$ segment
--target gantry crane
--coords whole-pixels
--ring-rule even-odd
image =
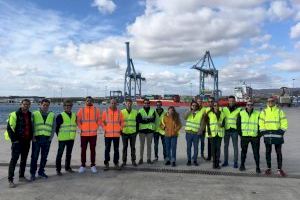
[[[218,78],[218,71],[215,67],[209,51],[206,51],[204,56],[195,64],[191,68],[199,71],[200,73],[199,81],[200,79],[199,88],[199,94],[200,96],[204,96],[205,94],[205,78],[209,76],[213,77],[213,96],[217,99],[219,98],[221,91],[219,90],[218,83],[219,85]]]
[[[142,93],[142,81],[143,81],[147,80],[143,77],[142,77],[141,73],[136,73],[134,65],[132,60],[130,57],[129,42],[126,42],[127,62],[127,68],[125,73],[124,90],[124,101],[127,97],[128,98],[136,99],[137,97],[141,97]],[[132,88],[134,91],[133,95],[132,93]]]

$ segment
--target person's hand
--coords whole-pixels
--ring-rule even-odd
[[[285,131],[281,129],[279,129],[278,132],[283,135],[284,135]]]

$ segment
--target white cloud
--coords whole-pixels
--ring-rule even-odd
[[[300,72],[300,59],[298,58],[288,58],[284,60],[283,61],[276,64],[274,64],[274,67],[279,70],[283,71],[294,72]]]
[[[299,41],[295,43],[294,47],[295,49],[299,49],[300,51],[300,41]]]
[[[260,32],[260,26],[264,18],[264,9],[257,7],[230,8],[229,6],[216,5],[209,7],[209,1],[199,1],[195,0],[181,1],[147,1],[147,8],[145,14],[136,18],[135,22],[128,26],[128,32],[132,39],[134,47],[136,49],[136,56],[141,59],[151,62],[161,63],[171,65],[198,59],[206,50],[210,50],[213,55],[224,55],[240,46],[245,39],[255,36]],[[225,1],[229,4],[237,1]],[[200,6],[206,3],[208,6]]]
[[[250,39],[250,42],[253,44],[257,44],[266,43],[270,41],[272,37],[272,35],[268,34],[264,34],[266,35],[258,36],[254,37]]]
[[[112,13],[114,12],[116,8],[116,4],[111,0],[94,0],[93,4],[92,5],[92,6],[97,7],[100,12],[105,14],[106,13]]]
[[[299,38],[300,36],[300,22],[298,23],[292,27],[291,28],[290,33],[290,37],[293,39]]]
[[[286,1],[272,1],[268,10],[268,15],[269,15],[271,19],[282,20],[284,20],[292,16],[294,12],[292,8],[290,7]]]

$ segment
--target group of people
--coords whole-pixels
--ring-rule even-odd
[[[104,160],[104,170],[109,170],[111,144],[114,148],[113,162],[116,169],[120,169],[127,165],[127,149],[130,144],[132,166],[144,164],[144,154],[145,140],[147,147],[147,163],[152,164],[159,159],[159,141],[161,140],[165,165],[176,166],[176,159],[177,139],[182,125],[179,114],[173,106],[163,109],[161,100],[156,102],[156,108],[151,108],[149,99],[145,99],[143,107],[138,110],[132,108],[132,99],[127,99],[125,103],[126,107],[120,110],[115,99],[111,99],[109,107],[101,112],[93,103],[93,97],[86,97],[85,106],[79,109],[77,113],[72,112],[73,102],[66,99],[63,104],[64,111],[56,116],[53,112],[49,111],[50,101],[44,98],[40,103],[40,109],[30,113],[30,101],[26,99],[22,100],[20,108],[9,115],[5,138],[11,141],[11,159],[9,165],[8,175],[9,187],[15,187],[14,178],[14,173],[19,157],[21,157],[19,175],[19,181],[33,181],[36,179],[37,164],[40,153],[41,156],[38,174],[39,178],[48,178],[45,172],[45,168],[52,139],[56,132],[58,143],[58,147],[56,159],[56,171],[58,176],[62,176],[61,167],[61,162],[64,150],[66,147],[65,172],[74,173],[71,164],[72,151],[78,128],[80,132],[81,152],[81,165],[78,172],[83,174],[86,170],[86,151],[89,144],[90,149],[91,171],[97,174],[96,161],[96,146],[99,127],[103,128],[105,145]],[[220,108],[218,103],[213,98],[209,98],[209,107],[203,107],[201,98],[192,102],[189,110],[184,114],[187,150],[187,165],[198,165],[198,153],[199,141],[201,141],[201,156],[206,160],[213,160],[213,169],[220,169],[220,150],[222,139],[224,137],[224,158],[223,167],[228,166],[228,144],[231,136],[234,149],[234,168],[238,168],[238,135],[241,135],[241,157],[240,170],[244,172],[248,144],[251,143],[256,164],[256,172],[260,174],[259,159],[260,137],[263,136],[266,147],[266,157],[268,168],[265,172],[268,176],[271,172],[271,158],[272,144],[275,144],[278,164],[278,173],[282,176],[286,175],[282,169],[282,158],[281,147],[284,141],[283,136],[288,127],[288,123],[284,112],[275,105],[274,99],[268,99],[267,106],[264,110],[260,112],[253,109],[253,102],[248,101],[245,110],[236,106],[234,96],[229,96],[229,107]],[[30,180],[24,176],[28,156],[31,143],[32,143],[32,150],[30,168]],[[140,141],[140,160],[136,163],[136,140],[138,134]],[[120,137],[123,143],[122,156],[122,164],[119,166],[119,149]],[[207,154],[204,158],[204,150],[205,138],[207,138]],[[154,140],[154,160],[151,159],[152,147],[152,140]],[[193,145],[194,151],[192,156],[191,150]]]

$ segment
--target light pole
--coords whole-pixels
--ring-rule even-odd
[[[190,88],[191,92],[190,90],[191,94],[190,93],[191,97],[193,97],[193,93],[192,82],[190,84]]]

